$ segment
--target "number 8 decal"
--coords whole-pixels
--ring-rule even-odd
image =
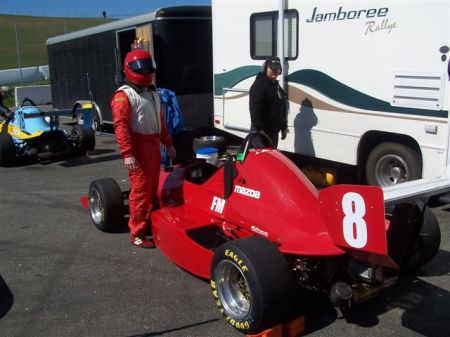
[[[352,247],[357,248],[363,248],[367,243],[367,225],[363,217],[364,217],[366,210],[364,199],[359,193],[349,192],[342,197],[342,209],[344,213],[343,224],[343,232],[345,241]]]

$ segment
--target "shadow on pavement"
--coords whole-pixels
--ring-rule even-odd
[[[8,313],[12,306],[14,302],[14,297],[12,293],[7,285],[1,276],[0,277],[0,319],[2,318]]]
[[[192,328],[203,325],[215,322],[219,320],[218,318],[214,319],[213,319],[202,322],[191,324],[176,328],[166,330],[162,331],[153,332],[144,334],[135,335],[127,336],[130,337],[148,337],[161,336],[167,333],[184,330],[185,329]]]
[[[117,153],[115,149],[95,149],[88,152],[87,156],[81,155],[70,154],[66,154],[54,157],[47,160],[39,160],[35,158],[22,158],[16,161],[7,167],[32,167],[36,165],[48,165],[54,163],[59,163],[60,166],[65,167],[72,167],[89,164],[92,164],[122,159],[121,155]],[[89,156],[102,156],[94,158]],[[114,153],[116,154],[106,155],[109,153]]]
[[[73,167],[84,165],[93,164],[110,161],[119,160],[122,158],[121,155],[116,153],[116,154],[101,156],[102,157],[93,158],[82,156],[77,157],[67,158],[67,161],[64,162],[59,164],[60,166],[68,168]]]
[[[441,336],[448,336],[450,329],[449,311],[450,292],[421,279],[421,277],[437,277],[450,274],[450,253],[440,250],[434,259],[422,268],[419,275],[411,274],[402,275],[396,286],[377,298],[344,311],[333,307],[329,301],[327,296],[315,294],[304,298],[305,316],[305,329],[306,335],[319,330],[331,324],[337,320],[344,319],[346,323],[368,328],[373,327],[379,324],[381,315],[392,310],[399,309],[403,311],[401,316],[402,326],[421,335],[430,337]]]

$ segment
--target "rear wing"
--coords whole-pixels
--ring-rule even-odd
[[[42,113],[46,116],[54,117],[65,116],[70,116],[76,119],[78,124],[82,125],[84,129],[85,128],[92,128],[94,123],[93,110],[94,108],[91,104],[91,107],[82,108],[76,107],[72,109],[67,109],[55,110]]]
[[[345,185],[334,185],[319,191],[319,201],[322,215],[330,236],[336,246],[355,258],[371,264],[381,265],[392,268],[399,268],[419,234],[423,222],[424,206],[419,202],[410,203],[404,202],[396,204],[392,214],[385,214],[383,190],[379,187],[375,186]]]
[[[396,268],[397,264],[388,256],[387,235],[386,237],[387,224],[385,217],[383,192],[381,188],[373,186],[347,185],[334,185],[319,191],[319,202],[322,215],[330,236],[336,246],[340,248],[353,257],[371,264],[378,264]]]

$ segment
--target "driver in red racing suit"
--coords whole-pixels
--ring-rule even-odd
[[[131,234],[130,240],[132,244],[144,248],[154,248],[154,243],[144,237],[150,233],[150,215],[156,200],[160,169],[160,143],[166,145],[171,159],[175,158],[176,152],[172,144],[172,140],[167,130],[158,95],[153,85],[155,67],[150,54],[143,50],[133,50],[127,54],[124,63],[124,72],[126,79],[125,83],[114,94],[111,103],[115,133],[123,159],[124,165],[128,171],[130,186],[129,202],[130,216],[128,224]]]

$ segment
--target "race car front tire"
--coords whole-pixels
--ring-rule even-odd
[[[285,257],[279,251],[276,244],[261,237],[254,236],[225,243],[217,248],[212,259],[211,270],[211,289],[217,306],[226,319],[228,323],[241,332],[247,334],[254,334],[279,323],[287,313],[289,300],[293,285],[293,276]]]
[[[9,134],[5,133],[0,133],[0,165],[1,167],[5,167],[13,165],[16,158],[16,151],[13,139],[12,138]]]
[[[118,231],[124,226],[125,218],[125,209],[123,195],[119,185],[113,178],[103,178],[91,182],[89,189],[89,207],[93,223],[98,229],[104,232],[114,232]]]

